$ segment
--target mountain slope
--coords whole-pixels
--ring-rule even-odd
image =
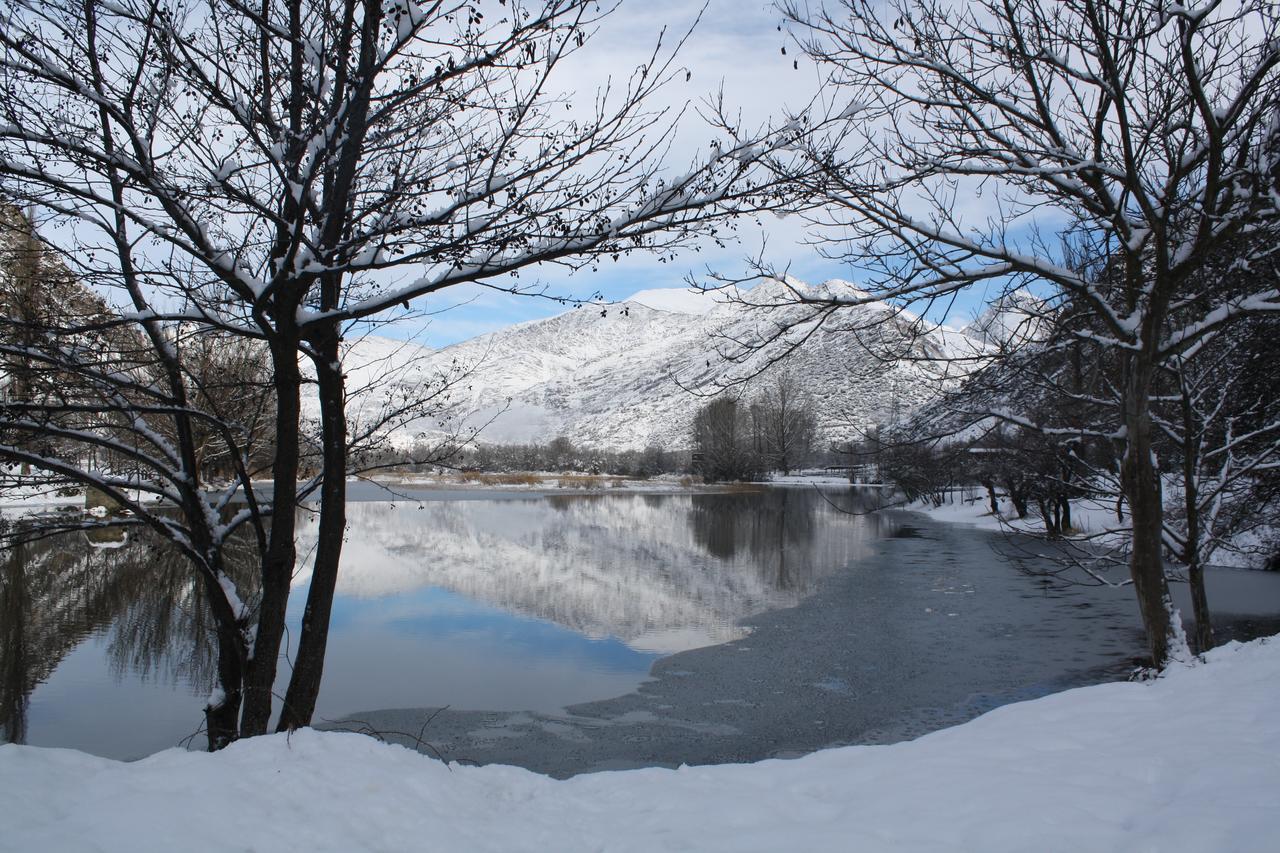
[[[767,383],[782,380],[812,395],[822,431],[829,440],[855,438],[869,425],[908,411],[931,397],[940,383],[954,382],[955,365],[941,369],[937,360],[983,352],[987,344],[954,329],[916,329],[915,318],[880,305],[850,308],[818,329],[810,307],[782,304],[793,289],[816,295],[856,295],[855,286],[837,280],[811,287],[793,281],[765,283],[747,293],[752,302],[779,303],[781,307],[754,310],[724,295],[672,290],[647,290],[618,305],[581,307],[551,318],[522,323],[433,352],[404,345],[397,349],[378,337],[356,342],[348,353],[349,375],[366,381],[385,364],[392,376],[381,376],[384,388],[353,402],[353,412],[368,420],[387,394],[400,394],[451,369],[468,374],[452,390],[453,401],[473,425],[489,422],[480,439],[489,442],[546,441],[562,434],[579,445],[617,448],[688,447],[692,417],[707,395],[728,387],[730,393],[750,395]],[[734,342],[772,336],[781,327],[789,329],[767,347],[744,349]],[[395,443],[408,443],[414,432],[430,428],[428,421],[411,423],[394,436]],[[885,362],[870,353],[891,343],[907,359]],[[802,337],[804,342],[779,361],[781,355]]]

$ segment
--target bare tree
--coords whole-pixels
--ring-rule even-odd
[[[93,517],[53,519],[7,531],[16,538],[74,530],[93,531],[108,527],[145,527],[169,541],[190,562],[205,592],[217,630],[219,697],[205,710],[210,748],[221,746],[236,736],[235,711],[250,656],[250,605],[226,570],[226,547],[238,529],[251,525],[259,541],[265,543],[264,515],[250,487],[246,429],[200,406],[209,399],[181,359],[172,328],[152,318],[135,328],[78,284],[52,251],[32,237],[27,224],[26,248],[39,257],[41,295],[58,295],[41,310],[5,311],[0,317],[0,356],[9,364],[21,364],[17,393],[9,393],[0,408],[0,460],[22,466],[32,474],[18,478],[21,485],[73,486],[89,489],[121,517]],[[233,464],[234,477],[221,488],[210,488],[202,479],[201,447],[214,448]],[[0,276],[20,287],[35,262],[26,259],[13,270],[0,270]]]
[[[1280,404],[1273,393],[1262,393],[1257,383],[1275,381],[1256,361],[1260,344],[1269,351],[1278,332],[1276,322],[1255,321],[1210,343],[1189,357],[1180,355],[1165,366],[1163,384],[1170,391],[1157,396],[1153,418],[1177,465],[1177,500],[1165,519],[1165,542],[1173,558],[1187,573],[1195,616],[1197,650],[1212,648],[1214,641],[1203,571],[1216,558],[1238,549],[1244,536],[1271,531],[1280,519],[1280,506],[1258,486],[1280,469]]]
[[[814,220],[840,229],[824,248],[864,267],[866,296],[826,300],[798,297],[820,317],[880,299],[927,317],[927,308],[972,284],[985,283],[1007,292],[1029,284],[1046,296],[1076,300],[1096,314],[1104,328],[1087,339],[1113,354],[1120,366],[1120,419],[1112,438],[1121,445],[1120,486],[1131,512],[1129,567],[1156,666],[1186,652],[1179,622],[1174,618],[1162,561],[1164,523],[1151,403],[1162,363],[1202,346],[1244,315],[1280,311],[1280,290],[1265,278],[1243,293],[1196,274],[1229,241],[1244,249],[1236,264],[1264,263],[1275,250],[1274,242],[1241,240],[1275,219],[1280,162],[1280,33],[1273,4],[1255,2],[1178,5],[1156,0],[986,0],[961,7],[932,0],[900,0],[883,5],[847,0],[814,13],[807,4],[781,4],[806,52],[829,74],[828,113],[814,120],[808,162],[821,168],[822,179],[806,183],[829,207]],[[1072,233],[1108,262],[1114,273],[1104,282],[1075,268],[1041,228]]]
[[[768,466],[785,474],[805,463],[811,454],[817,428],[812,397],[796,386],[795,378],[783,372],[773,376],[751,406],[754,429],[761,452]]]
[[[253,655],[247,658],[238,735],[267,731],[289,587],[296,560],[294,515],[301,457],[299,352],[311,363],[320,410],[320,537],[279,729],[308,724],[318,694],[345,521],[345,479],[350,449],[341,343],[353,323],[391,317],[417,299],[469,282],[518,293],[535,292],[517,274],[541,263],[576,268],[633,250],[668,253],[723,218],[780,202],[776,185],[753,179],[754,163],[796,139],[794,126],[747,140],[721,134],[707,153],[677,169],[664,162],[678,116],[647,105],[677,77],[673,51],[663,42],[633,75],[586,95],[561,94],[555,71],[585,44],[606,9],[591,0],[479,3],[364,0],[306,0],[256,4],[240,0],[95,2],[6,0],[0,20],[0,189],[66,224],[68,257],[86,282],[123,293],[129,319],[151,332],[166,320],[194,323],[262,340],[269,354],[275,404],[274,461]]]
[[[947,441],[970,451],[960,475],[986,487],[994,515],[998,491],[1009,498],[1023,519],[1034,501],[1047,536],[1071,534],[1077,547],[1054,549],[1064,558],[1045,572],[1067,580],[1063,567],[1081,567],[1086,583],[1108,583],[1105,568],[1128,555],[1128,527],[1122,471],[1123,365],[1112,347],[1097,342],[1106,327],[1085,305],[1072,301],[1052,312],[1039,312],[1040,333],[1027,345],[995,355],[960,387],[942,396],[929,413],[921,413],[904,431],[915,440]],[[1151,401],[1164,502],[1164,544],[1169,577],[1188,582],[1194,611],[1195,649],[1205,651],[1214,643],[1203,569],[1214,558],[1246,546],[1255,552],[1268,546],[1262,533],[1275,523],[1277,507],[1266,491],[1278,450],[1274,396],[1261,354],[1275,334],[1275,317],[1258,317],[1239,322],[1199,347],[1161,363]],[[1116,506],[1112,522],[1095,513],[1088,531],[1072,529],[1072,501]],[[1247,275],[1251,281],[1265,274],[1280,283],[1280,271],[1261,263]],[[1104,262],[1092,272],[1104,287],[1108,268]],[[1220,276],[1218,287],[1237,286]],[[910,465],[905,474],[919,476]]]
[[[708,482],[754,480],[764,475],[765,467],[748,405],[724,394],[699,408],[693,420],[694,446],[694,467]]]

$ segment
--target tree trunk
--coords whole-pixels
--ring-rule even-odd
[[[205,710],[208,751],[212,752],[224,747],[240,737],[238,722],[243,698],[242,690],[248,653],[241,625],[237,623],[235,614],[228,611],[224,594],[213,573],[203,573],[208,598],[213,604],[214,617],[217,624],[218,672],[220,696],[212,697]]]
[[[1036,501],[1045,529],[1045,534],[1051,538],[1058,536],[1058,530],[1055,518],[1048,501],[1042,497],[1038,497]]]
[[[276,454],[273,466],[272,512],[268,547],[262,568],[262,589],[254,649],[246,671],[244,705],[241,721],[241,736],[265,735],[270,721],[274,683],[284,630],[290,584],[296,560],[295,529],[300,442],[299,433],[301,376],[298,367],[297,347],[285,336],[271,341],[271,350],[276,398]]]
[[[1188,576],[1195,623],[1195,651],[1202,655],[1215,645],[1201,559],[1201,540],[1202,534],[1200,517],[1197,474],[1199,469],[1199,432],[1187,388],[1183,385],[1182,394],[1183,439],[1185,445],[1183,454],[1184,506],[1186,525],[1186,540],[1184,555],[1188,568]]]
[[[1130,571],[1150,649],[1152,667],[1161,668],[1183,650],[1178,647],[1185,643],[1180,625],[1175,622],[1173,608],[1163,564],[1163,512],[1160,483],[1152,442],[1152,428],[1148,405],[1153,371],[1151,360],[1145,352],[1133,354],[1126,380],[1124,405],[1126,444],[1122,468],[1123,489],[1129,506],[1132,526]]]
[[[1019,519],[1026,519],[1029,513],[1028,502],[1028,497],[1024,492],[1008,486],[1006,489]]]
[[[1195,621],[1195,649],[1197,653],[1202,654],[1213,648],[1216,644],[1204,581],[1204,568],[1197,557],[1188,565],[1190,590]]]
[[[312,573],[292,675],[285,698],[277,730],[286,731],[310,725],[321,685],[332,606],[346,525],[345,506],[345,481],[347,466],[347,441],[344,381],[340,364],[339,342],[336,329],[314,342],[317,353],[315,360],[322,427],[323,477],[318,536]]]
[[[995,487],[993,482],[989,480],[982,483],[987,492],[989,502],[991,510],[991,514],[994,518],[999,516],[999,505]]]

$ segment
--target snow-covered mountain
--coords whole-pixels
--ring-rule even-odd
[[[860,296],[852,284],[835,279],[816,286],[770,280],[745,293],[700,293],[677,289],[644,290],[622,303],[580,307],[550,318],[521,323],[435,351],[412,344],[372,336],[353,343],[345,358],[351,389],[376,384],[371,393],[352,396],[352,420],[367,421],[394,400],[412,396],[415,389],[450,371],[467,375],[451,389],[452,402],[471,424],[487,423],[480,440],[489,442],[546,441],[561,435],[580,445],[615,448],[688,447],[693,415],[708,395],[729,386],[729,393],[749,394],[778,379],[809,393],[815,402],[820,427],[829,439],[852,437],[869,425],[908,411],[929,399],[942,383],[955,381],[966,370],[963,360],[990,348],[979,334],[916,323],[914,317],[879,304],[848,308],[819,326],[814,308],[794,304],[793,294]],[[392,440],[404,444],[433,425],[426,418],[399,429]],[[872,354],[891,346],[907,359],[887,361]],[[757,349],[743,348],[739,342],[776,338]]]
[[[1023,288],[1006,295],[988,307],[962,330],[964,334],[982,343],[994,346],[1017,347],[1041,338],[1047,331],[1046,313],[1049,309],[1046,303]]]

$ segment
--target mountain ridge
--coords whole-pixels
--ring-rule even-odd
[[[811,286],[793,279],[766,282],[749,291],[642,290],[623,302],[582,306],[548,318],[523,322],[438,349],[372,336],[351,342],[344,356],[351,388],[358,389],[376,379],[380,386],[367,394],[354,394],[348,410],[356,422],[370,422],[385,406],[388,395],[403,397],[443,373],[460,370],[466,374],[451,390],[452,404],[468,427],[487,424],[477,439],[485,443],[544,442],[561,435],[582,446],[629,450],[655,445],[674,450],[690,447],[693,414],[714,393],[752,394],[767,383],[782,381],[811,397],[824,441],[856,440],[869,426],[901,415],[931,398],[940,386],[957,381],[956,359],[971,359],[991,349],[991,343],[964,330],[924,325],[913,316],[879,302],[843,309],[839,322],[819,325],[816,310],[787,298],[797,292],[815,296],[863,296],[855,285],[837,279]],[[399,426],[388,438],[397,446],[411,445],[415,436],[436,431],[428,418]],[[872,351],[890,345],[905,357],[891,362],[875,357]],[[735,340],[777,338],[757,350],[737,348]],[[783,352],[802,338],[804,342],[782,359]]]

